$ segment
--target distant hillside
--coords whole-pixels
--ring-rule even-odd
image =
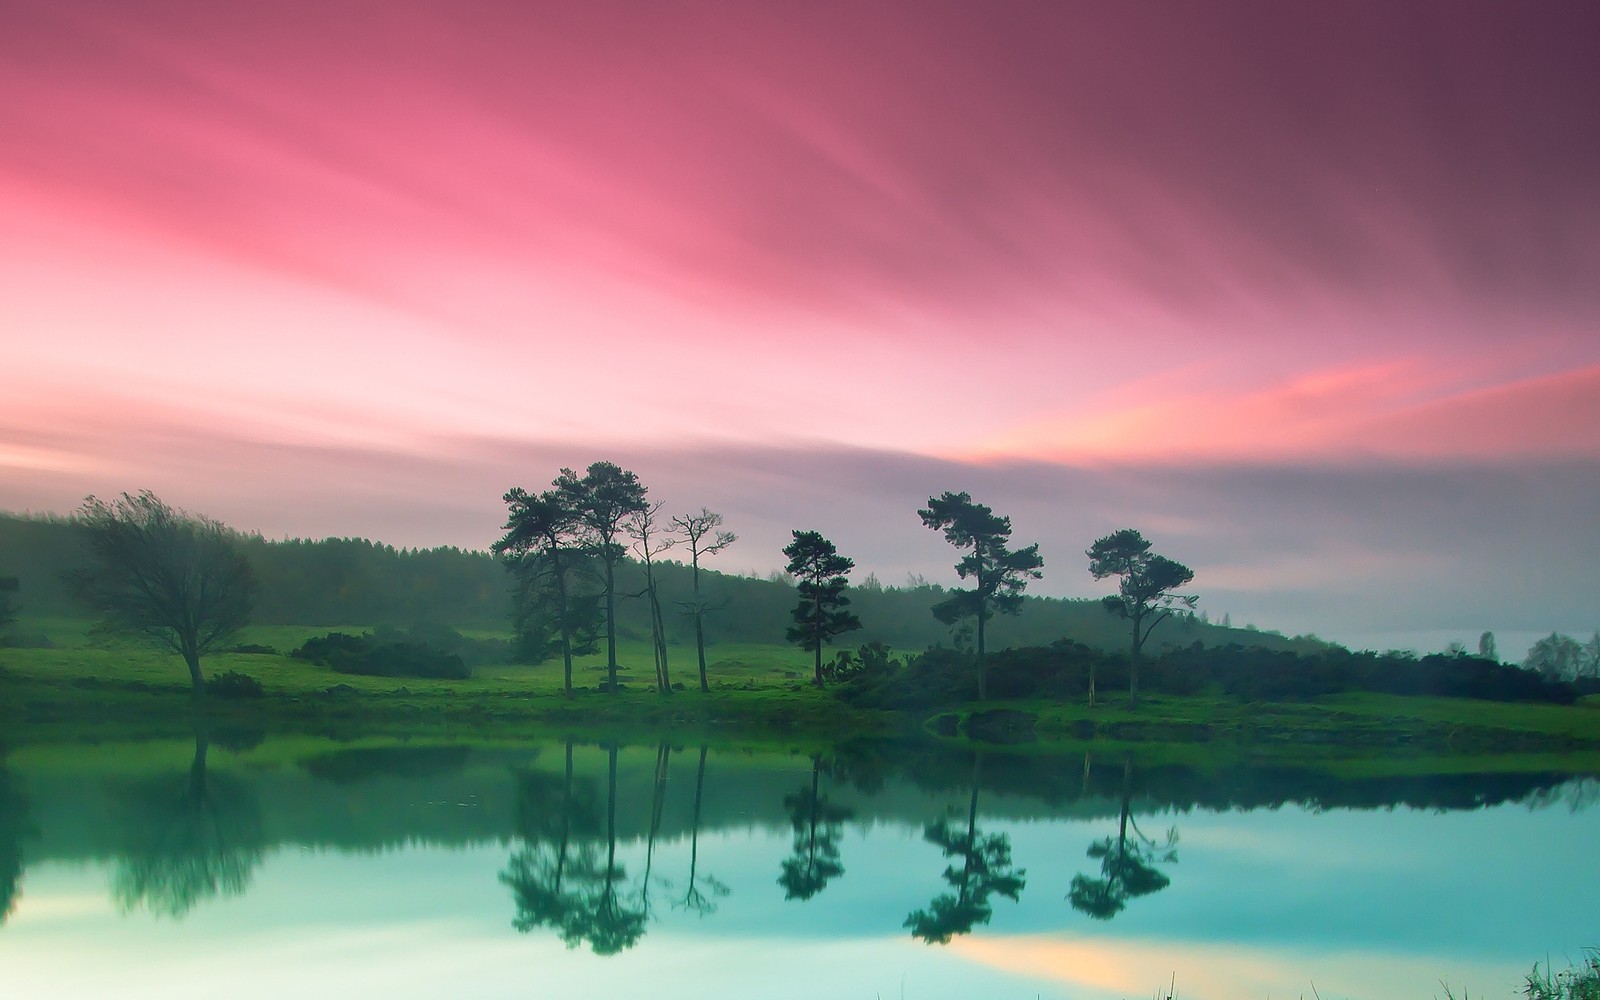
[[[359,626],[432,623],[485,628],[507,628],[510,612],[509,579],[501,564],[488,553],[449,548],[401,549],[362,539],[268,541],[255,535],[240,538],[258,577],[260,591],[255,619],[258,623]],[[70,522],[63,518],[0,514],[0,575],[19,579],[18,602],[25,618],[78,615],[61,578],[87,561]],[[797,596],[789,583],[702,570],[702,591],[721,611],[707,617],[707,641],[781,642]],[[937,584],[901,588],[870,585],[852,589],[853,608],[865,627],[847,638],[850,645],[876,640],[900,649],[920,649],[938,643],[952,645],[952,630],[934,620],[929,609],[946,594]],[[997,619],[991,633],[993,647],[1045,644],[1066,637],[1113,652],[1127,645],[1127,623],[1108,615],[1097,601],[1029,597],[1018,616]],[[1173,618],[1156,629],[1153,645],[1238,645],[1309,651],[1326,645],[1315,639],[1288,639],[1276,633],[1223,627],[1190,617]],[[656,567],[671,640],[687,642],[693,637],[688,621],[670,611],[690,596],[690,568],[671,561]],[[648,615],[643,601],[622,600],[617,621],[621,634],[642,637],[648,633]],[[643,590],[642,569],[629,563],[618,579],[619,593],[632,594]]]

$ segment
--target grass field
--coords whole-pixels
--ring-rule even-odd
[[[308,638],[331,631],[362,632],[363,627],[251,626],[238,642],[274,647],[279,654],[216,653],[203,662],[208,677],[235,670],[261,682],[266,698],[231,702],[209,699],[205,716],[275,728],[449,738],[514,733],[533,724],[626,734],[640,729],[708,732],[785,741],[923,732],[931,716],[945,715],[943,733],[962,732],[960,721],[972,708],[907,715],[854,709],[810,685],[811,657],[794,647],[756,644],[720,645],[707,650],[711,693],[700,693],[693,648],[670,648],[673,679],[684,687],[667,698],[654,691],[650,647],[642,641],[619,642],[620,695],[595,690],[606,674],[603,654],[575,661],[575,697],[563,696],[560,663],[479,665],[465,681],[344,675],[285,655]],[[1256,703],[1223,696],[1146,696],[1134,711],[1113,693],[1100,706],[1035,700],[987,706],[1014,708],[1033,717],[1033,743],[1042,751],[1080,744],[1136,750],[1143,756],[1182,758],[1202,742],[1215,751],[1306,761],[1381,758],[1436,770],[1446,760],[1493,760],[1503,767],[1600,769],[1600,703],[1570,707],[1370,694],[1344,694],[1308,702]],[[0,718],[14,743],[33,734],[89,726],[126,735],[192,721],[186,671],[179,658],[138,645],[98,639],[84,620],[40,619],[23,622],[23,632],[48,635],[52,648],[0,648]]]

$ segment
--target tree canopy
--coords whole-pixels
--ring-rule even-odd
[[[99,616],[102,630],[137,637],[181,656],[188,666],[196,695],[205,692],[199,659],[231,639],[249,620],[255,594],[255,578],[233,532],[219,522],[171,507],[146,490],[136,495],[124,493],[109,503],[90,495],[75,516],[95,565],[76,575],[73,586],[80,600]]]
[[[1138,703],[1138,668],[1143,645],[1152,630],[1179,608],[1193,610],[1198,596],[1177,594],[1177,590],[1193,580],[1194,574],[1188,567],[1164,556],[1150,553],[1151,544],[1135,529],[1122,529],[1096,540],[1086,552],[1092,576],[1097,580],[1112,576],[1120,577],[1118,594],[1103,598],[1108,611],[1131,622],[1130,685],[1130,706]],[[1094,693],[1091,685],[1090,699],[1093,704]]]
[[[792,543],[782,551],[790,560],[785,570],[797,581],[798,601],[792,613],[794,623],[787,629],[786,637],[804,650],[815,652],[814,683],[819,687],[823,685],[822,647],[835,636],[861,628],[861,622],[853,613],[844,610],[851,602],[844,592],[848,584],[847,574],[854,568],[854,561],[838,553],[835,545],[817,532],[794,530]]]
[[[929,500],[929,507],[917,511],[924,525],[943,532],[945,539],[955,547],[971,550],[955,564],[959,578],[975,583],[971,589],[952,589],[950,597],[933,606],[934,617],[948,625],[967,618],[976,618],[976,644],[979,699],[987,698],[986,662],[986,624],[996,614],[1016,615],[1022,604],[1022,592],[1030,580],[1040,579],[1043,562],[1036,544],[1014,551],[1008,545],[1012,529],[1010,518],[994,514],[989,506],[975,503],[968,493],[947,492]]]
[[[599,558],[604,570],[603,588],[606,611],[606,641],[609,691],[617,692],[616,621],[616,569],[627,550],[619,539],[624,536],[626,523],[630,517],[647,509],[646,488],[634,473],[609,462],[600,461],[590,464],[581,478],[571,469],[563,468],[555,483],[555,489],[561,492],[582,526],[585,545]]]

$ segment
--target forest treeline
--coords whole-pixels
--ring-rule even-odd
[[[364,539],[269,540],[256,535],[240,535],[238,544],[254,570],[257,586],[254,623],[353,627],[436,625],[504,632],[512,618],[513,583],[501,561],[487,552],[453,548],[403,549]],[[0,568],[18,580],[14,600],[25,618],[76,617],[84,613],[65,583],[67,575],[88,565],[89,558],[68,517],[0,514]],[[796,587],[783,577],[761,579],[701,567],[701,602],[713,610],[704,617],[707,642],[780,642],[793,621]],[[950,596],[945,587],[918,581],[904,586],[885,586],[870,577],[850,590],[852,609],[864,625],[850,641],[879,642],[902,651],[961,644],[960,627],[941,623],[931,610]],[[992,623],[999,646],[1044,646],[1066,637],[1104,651],[1124,650],[1128,640],[1127,626],[1095,599],[1079,600],[1024,596],[1017,614]],[[1270,631],[1227,627],[1184,613],[1161,623],[1152,637],[1153,648],[1239,645],[1312,653],[1329,645],[1312,637],[1286,637]],[[653,566],[667,635],[672,644],[692,644],[694,624],[680,610],[692,600],[691,569],[667,559]],[[636,560],[624,559],[618,566],[617,632],[624,638],[646,640],[651,629],[648,602],[632,596],[645,591],[644,569]]]

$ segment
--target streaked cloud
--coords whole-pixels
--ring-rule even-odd
[[[603,455],[633,462],[667,493],[731,508],[766,548],[788,527],[895,517],[921,494],[971,483],[1065,554],[1102,529],[1136,519],[1214,569],[1231,602],[1260,601],[1262,624],[1369,616],[1452,622],[1500,608],[1517,619],[1592,617],[1593,575],[1559,547],[1596,523],[1585,490],[1600,456],[1600,186],[1600,78],[1592,72],[1593,5],[1433,2],[1330,5],[1043,2],[746,4],[284,3],[262,6],[0,0],[0,350],[0,505],[68,509],[84,493],[147,486],[270,534],[371,534],[401,543],[485,542],[504,486]],[[863,563],[938,573],[915,523],[863,534]]]

